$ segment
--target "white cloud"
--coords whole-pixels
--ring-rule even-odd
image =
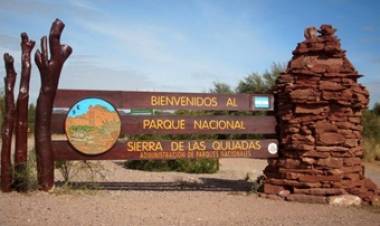
[[[165,48],[164,42],[160,41],[158,35],[159,37],[158,30],[154,31],[146,27],[140,28],[126,24],[119,24],[99,22],[83,21],[82,25],[88,29],[95,32],[115,39],[120,47],[129,50],[143,58],[150,61],[154,61],[160,63],[172,63],[175,59],[173,55]],[[177,39],[183,39],[183,36],[179,35],[175,35]]]
[[[56,17],[59,15],[68,15],[70,16],[75,15],[75,17],[80,18],[93,19],[98,18],[101,14],[101,10],[93,6],[90,2],[84,1],[70,1],[68,5],[65,1],[58,1],[36,0],[15,0],[9,1],[5,0],[0,0],[0,11],[4,11],[8,13],[13,13],[17,15],[25,15],[32,16],[30,15],[38,16],[38,18],[49,17]]]

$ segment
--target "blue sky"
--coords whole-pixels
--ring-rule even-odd
[[[71,117],[77,117],[82,115],[88,112],[88,109],[92,106],[101,106],[105,108],[109,111],[111,112],[115,112],[115,108],[108,102],[102,99],[96,98],[88,98],[84,99],[75,104],[69,111],[68,115]]]
[[[111,1],[102,0],[96,1],[65,0],[57,1],[32,0],[26,1],[22,0],[10,1],[0,0],[0,53],[9,52],[15,56],[18,70],[20,61],[19,34],[24,31],[33,39],[39,42],[40,37],[48,33],[52,21],[56,18],[63,20],[66,25],[61,42],[70,44],[73,48],[73,53],[64,66],[60,82],[60,88],[75,88],[153,91],[174,91],[199,92],[208,91],[214,82],[223,82],[235,87],[238,81],[253,72],[261,73],[270,68],[273,62],[286,63],[290,60],[292,51],[298,42],[302,41],[304,28],[310,26],[319,26],[325,23],[331,24],[338,29],[337,33],[348,56],[358,71],[366,76],[359,81],[367,86],[370,91],[372,104],[380,99],[380,32],[380,1],[325,0],[321,1],[277,1],[203,0],[169,1],[165,0]],[[31,84],[31,99],[35,101],[39,88],[39,78],[38,71],[34,65]],[[4,76],[4,67],[0,66],[0,73]]]

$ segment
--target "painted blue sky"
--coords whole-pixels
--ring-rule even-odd
[[[261,73],[270,68],[273,62],[287,63],[296,44],[303,40],[303,31],[305,27],[330,23],[338,29],[337,35],[341,38],[342,46],[359,72],[366,76],[360,81],[370,89],[371,103],[380,101],[380,27],[380,1],[329,0],[315,1],[272,1],[236,0],[232,1],[214,0],[194,0],[180,1],[176,0],[96,1],[66,0],[55,1],[35,0],[0,0],[0,53],[9,52],[16,57],[18,72],[20,61],[19,34],[24,31],[29,33],[31,38],[38,41],[42,35],[48,34],[51,22],[58,17],[67,24],[61,40],[71,45],[75,51],[65,64],[61,77],[60,88],[79,88],[125,90],[202,92],[211,89],[213,82],[223,82],[235,87],[238,81],[253,72]],[[38,70],[34,66],[32,75],[31,92],[32,101],[37,97],[39,84]],[[0,66],[0,73],[4,76],[4,67]]]
[[[82,115],[88,112],[88,109],[92,106],[100,106],[105,108],[109,111],[111,112],[115,112],[116,111],[114,107],[108,102],[102,99],[96,98],[88,98],[84,99],[75,104],[69,111],[68,115],[70,116],[68,117],[77,117]]]

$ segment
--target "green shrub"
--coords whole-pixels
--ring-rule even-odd
[[[263,192],[264,190],[264,185],[265,177],[263,175],[259,175],[261,176],[258,176],[254,182],[252,183],[251,187],[250,192],[255,193]],[[247,180],[249,179],[247,175],[246,181]]]
[[[379,142],[380,142],[380,115],[378,115],[373,111],[365,111],[363,114],[362,120],[363,126],[363,133],[365,138],[369,138],[374,139]]]
[[[187,160],[181,159],[175,161],[176,165],[176,171],[191,173],[214,173],[218,171],[219,169],[218,159],[207,159],[191,160]]]
[[[36,153],[34,149],[28,152],[28,158],[26,166],[20,170],[16,170],[14,171],[14,175],[15,181],[13,185],[16,190],[25,192],[28,191],[32,191],[37,189],[38,187],[37,172]]]
[[[380,116],[380,103],[376,103],[373,108],[373,112],[377,115]]]
[[[129,169],[133,169],[151,171],[173,171],[191,173],[213,173],[217,172],[219,168],[219,164],[217,159],[211,159],[189,160],[182,159],[178,160],[136,160],[126,161],[124,165]]]
[[[368,161],[372,161],[376,160],[380,161],[380,116],[378,113],[379,104],[376,104],[374,110],[370,111],[368,110],[363,113],[362,122],[363,127],[364,143],[364,160]]]

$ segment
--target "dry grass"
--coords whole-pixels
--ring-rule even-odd
[[[376,141],[378,140],[368,138],[364,140],[364,160],[370,162],[376,161],[380,161],[380,143]]]

